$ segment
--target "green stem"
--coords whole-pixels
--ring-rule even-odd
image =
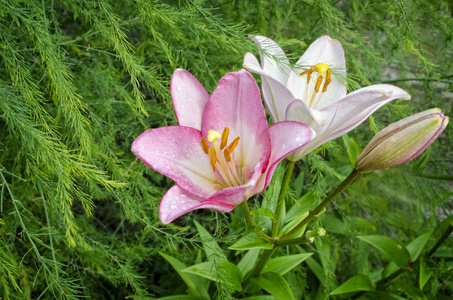
[[[295,163],[294,161],[288,161],[282,184],[279,195],[276,209],[274,217],[275,217],[275,221],[273,222],[273,226],[271,236],[273,237],[277,237],[278,233],[281,214],[284,202],[285,202],[285,198],[287,189],[294,169]]]
[[[453,175],[434,174],[431,174],[423,173],[419,175],[426,178],[429,178],[443,180],[453,180]]]
[[[283,240],[279,240],[275,242],[275,244],[277,247],[290,245],[299,244],[304,244],[309,242],[309,237],[308,239],[305,235],[299,238]]]
[[[250,210],[248,206],[247,200],[242,202],[240,204],[245,216],[246,220],[254,230],[257,226],[250,212]],[[262,231],[258,231],[255,233],[271,244],[274,244],[275,240],[275,239],[269,236],[263,232]]]
[[[358,177],[360,173],[355,169],[354,169],[347,178],[333,191],[317,206],[314,210],[309,213],[309,215],[290,231],[279,239],[281,240],[285,240],[289,238],[301,228],[307,224],[319,214],[325,207],[345,189]]]
[[[433,81],[447,83],[453,83],[453,81],[451,80],[440,79],[434,78],[427,78],[421,77],[423,78],[401,78],[389,80],[382,81],[379,83],[391,83],[409,81]]]
[[[250,279],[256,276],[259,276],[264,268],[267,262],[272,256],[277,248],[274,248],[270,250],[265,250],[258,262],[255,266],[253,270],[248,274],[244,281],[243,287],[244,291],[250,283]]]

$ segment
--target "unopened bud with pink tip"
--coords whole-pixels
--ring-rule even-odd
[[[368,172],[391,167],[408,162],[416,158],[434,142],[443,131],[449,122],[449,118],[443,115],[440,109],[436,108],[412,115],[397,122],[391,124],[379,132],[374,137],[358,157],[356,163],[356,169],[360,172]]]

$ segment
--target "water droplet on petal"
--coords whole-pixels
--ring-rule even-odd
[[[176,210],[176,205],[171,205],[170,209],[174,210],[175,208]]]
[[[300,142],[301,140],[300,136],[299,138],[298,136],[296,139],[296,142]]]

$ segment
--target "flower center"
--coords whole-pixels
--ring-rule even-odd
[[[332,73],[331,69],[327,64],[323,63],[319,63],[310,67],[310,69],[303,71],[299,76],[307,75],[307,82],[306,80],[307,85],[305,91],[305,97],[304,101],[308,106],[313,108],[317,106],[323,93],[326,92],[328,86],[331,82],[331,73]],[[313,72],[317,72],[317,77],[316,82],[312,91],[309,91],[311,85],[310,84],[310,80]],[[320,93],[320,88],[324,80],[324,84]]]
[[[216,172],[218,182],[223,188],[242,185],[243,179],[242,170],[238,164],[234,159],[234,150],[238,145],[240,137],[236,137],[227,147],[229,132],[229,128],[226,126],[222,134],[213,130],[209,130],[208,134],[208,143],[203,136],[201,139],[201,146],[204,152],[208,155],[211,166],[214,172]],[[207,145],[210,142],[212,146]],[[220,145],[218,144],[220,139]],[[223,149],[223,156],[222,154]]]

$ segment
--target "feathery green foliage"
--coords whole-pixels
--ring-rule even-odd
[[[166,226],[161,225],[157,216],[159,201],[172,182],[144,165],[130,151],[131,142],[147,128],[176,125],[169,90],[169,79],[176,68],[188,69],[211,93],[222,74],[240,69],[245,52],[258,52],[246,35],[259,34],[275,39],[289,54],[293,64],[313,40],[326,34],[340,40],[346,52],[349,91],[374,83],[392,83],[404,88],[413,96],[409,103],[394,102],[380,109],[370,120],[348,135],[363,149],[375,130],[412,113],[437,105],[452,118],[453,61],[453,7],[448,0],[422,1],[337,1],[323,0],[287,1],[131,0],[127,1],[89,0],[0,0],[0,299],[151,299],[188,292],[187,287],[158,251],[171,255],[188,265],[202,262],[200,239],[193,222],[194,217],[210,233],[226,258],[238,262],[246,253],[235,256],[227,247],[246,232],[242,213],[237,210],[227,216],[205,210],[189,214]],[[387,235],[407,244],[430,229],[434,231],[428,243],[433,246],[448,226],[452,213],[451,171],[453,166],[452,147],[453,131],[450,126],[424,157],[408,165],[364,176],[314,223],[325,228],[329,235],[307,246],[285,247],[278,250],[285,254],[316,252],[313,256],[284,275],[296,297],[307,299],[323,299],[339,285],[355,275],[366,274],[372,276],[388,263],[381,253],[356,237],[367,234]],[[303,174],[292,185],[286,204],[289,208],[310,190],[321,199],[351,171],[348,155],[341,139],[337,139],[297,164],[295,171]],[[378,290],[408,298],[439,298],[453,295],[452,239],[448,238],[434,254],[426,255],[425,263],[432,276],[422,290],[418,289],[419,263],[396,280],[380,283]],[[219,285],[210,284],[209,296],[224,299],[246,296]],[[282,170],[264,196],[256,196],[257,205],[277,191]],[[270,221],[263,217],[261,224],[264,228]]]

